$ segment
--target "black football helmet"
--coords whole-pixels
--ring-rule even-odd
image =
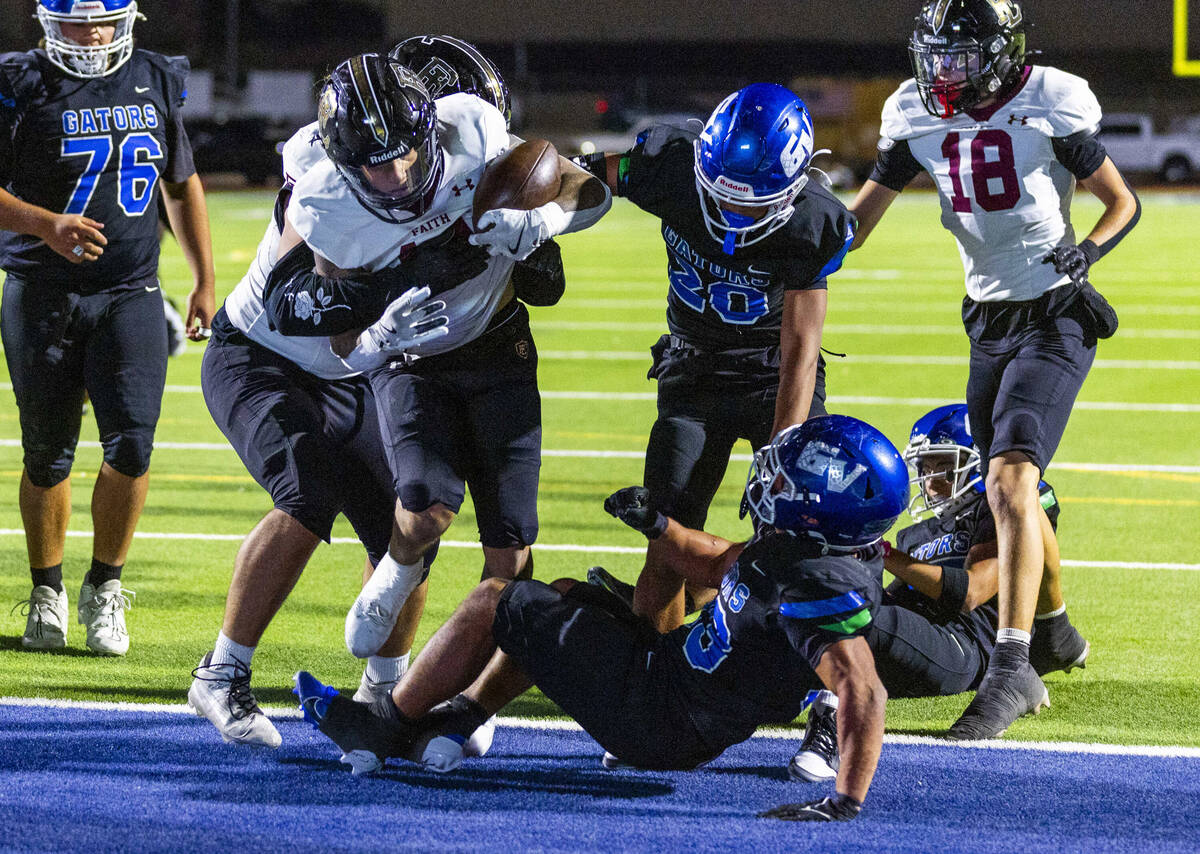
[[[326,153],[360,201],[374,214],[393,223],[423,215],[438,190],[444,159],[438,143],[436,110],[428,91],[412,71],[397,61],[371,53],[356,56],[339,64],[325,81],[318,104],[318,132]],[[382,188],[373,183],[368,171],[401,158],[410,162]],[[410,216],[400,217],[399,212],[407,212]]]
[[[988,98],[1000,96],[1017,83],[1023,72],[1026,51],[1023,13],[1015,0],[932,0],[924,5],[917,17],[915,30],[908,46],[915,79],[924,105],[933,116],[948,118],[967,111]]]
[[[495,65],[476,48],[467,42],[448,35],[422,35],[405,39],[394,46],[388,55],[413,70],[434,99],[457,91],[475,95],[492,104],[503,114],[507,123],[511,122],[511,107],[508,89]]]

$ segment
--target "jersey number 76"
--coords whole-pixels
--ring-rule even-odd
[[[151,134],[142,133],[126,135],[119,147],[117,203],[127,216],[142,216],[153,198],[152,190],[159,177],[159,168],[155,161],[163,158],[163,150],[157,139]],[[62,140],[61,156],[66,157],[86,157],[87,161],[64,211],[67,214],[83,214],[92,198],[99,177],[107,166],[113,150],[113,138],[108,135],[69,137]]]

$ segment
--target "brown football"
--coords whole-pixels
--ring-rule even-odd
[[[502,208],[521,210],[530,210],[552,201],[560,192],[561,174],[557,150],[548,140],[532,139],[519,144],[493,161],[486,169],[474,194],[472,214],[475,222],[486,211]]]

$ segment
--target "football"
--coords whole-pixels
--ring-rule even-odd
[[[474,194],[472,214],[475,222],[486,211],[502,208],[518,210],[530,210],[552,201],[560,193],[561,175],[557,150],[548,140],[534,139],[519,144],[488,165]]]

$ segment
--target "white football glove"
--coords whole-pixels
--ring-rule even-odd
[[[377,321],[360,333],[356,347],[344,360],[353,368],[361,371],[380,363],[379,355],[408,350],[449,334],[448,315],[437,313],[445,310],[447,304],[441,299],[427,302],[431,292],[429,286],[412,288],[391,302]]]
[[[468,238],[472,245],[485,247],[491,255],[507,257],[516,261],[524,260],[542,243],[562,233],[566,228],[570,219],[564,210],[555,201],[527,211],[502,208],[484,212],[475,223],[475,233]]]

